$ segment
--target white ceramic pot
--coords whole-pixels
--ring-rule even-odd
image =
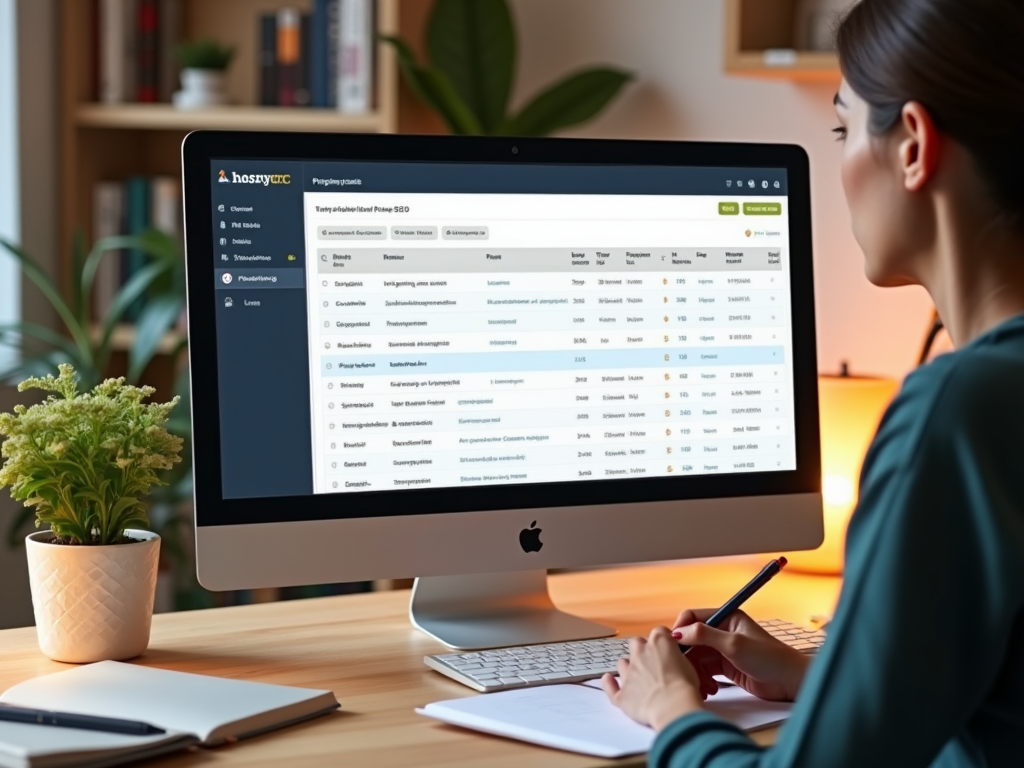
[[[137,542],[102,546],[53,545],[50,531],[31,533],[25,541],[38,642],[42,652],[53,660],[71,663],[86,663],[104,660],[123,660],[139,656],[148,647],[159,559],[160,537],[155,533],[139,530],[126,530],[126,535]]]
[[[183,69],[181,73],[182,89],[173,94],[172,99],[175,106],[182,109],[195,109],[226,104],[225,83],[225,73],[220,70],[192,69]]]

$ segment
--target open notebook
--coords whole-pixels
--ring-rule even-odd
[[[613,758],[649,752],[656,732],[636,723],[609,702],[598,680],[580,684],[564,684],[518,689],[432,703],[416,710],[421,714],[451,724],[559,749],[608,758]],[[719,693],[707,701],[706,708],[748,732],[784,722],[791,710],[792,704],[762,701],[739,688],[730,686],[721,688]]]
[[[198,744],[209,746],[258,734],[337,709],[339,705],[332,691],[296,688],[178,672],[110,661],[106,661],[31,679],[11,687],[0,698],[0,703],[33,708],[145,721],[168,732],[159,735],[135,736],[0,721],[0,768],[60,768],[68,766],[99,768]]]

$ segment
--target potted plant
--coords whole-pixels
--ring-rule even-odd
[[[37,634],[41,651],[54,660],[75,663],[136,657],[148,646],[159,556],[160,536],[147,530],[146,499],[152,486],[163,484],[159,474],[179,461],[182,439],[168,433],[164,426],[178,398],[166,403],[143,403],[155,390],[126,385],[123,378],[106,380],[89,392],[80,393],[73,365],[61,364],[58,377],[30,378],[19,384],[19,390],[40,389],[50,393],[44,401],[29,407],[17,405],[12,413],[0,413],[0,436],[7,436],[0,452],[5,461],[0,471],[0,488],[10,485],[12,497],[35,509],[37,528],[46,523],[50,529],[30,534],[26,542]]]
[[[418,61],[410,45],[396,36],[382,36],[383,40],[394,47],[405,82],[423,104],[440,116],[452,134],[524,136],[542,136],[586,122],[599,114],[632,78],[631,74],[617,68],[601,66],[584,69],[568,76],[527,100],[522,108],[512,113],[509,102],[513,87],[517,54],[516,34],[507,0],[436,0],[427,25],[425,46],[428,62]]]
[[[227,103],[224,72],[229,65],[234,53],[234,47],[223,46],[210,38],[180,44],[177,49],[178,59],[182,67],[181,76],[182,89],[174,93],[172,98],[175,106],[182,109],[191,109],[222,105]]]
[[[88,248],[80,234],[74,236],[68,277],[70,285],[66,297],[40,261],[14,244],[0,237],[0,259],[6,253],[15,259],[25,277],[32,281],[60,323],[53,328],[26,321],[0,324],[0,346],[16,349],[10,367],[0,367],[0,385],[15,384],[29,376],[45,376],[63,362],[74,366],[80,390],[90,390],[102,381],[118,356],[115,348],[116,330],[125,324],[128,308],[144,296],[144,304],[135,321],[133,339],[126,356],[126,382],[139,385],[159,354],[179,371],[170,389],[181,398],[167,425],[168,430],[185,439],[181,462],[162,476],[169,484],[153,488],[147,512],[151,528],[161,536],[161,570],[158,577],[157,604],[182,609],[213,607],[215,598],[197,583],[192,562],[191,498],[192,494],[190,435],[189,377],[186,362],[187,337],[175,329],[185,303],[184,261],[179,242],[161,232],[151,230],[139,235],[101,238]],[[146,254],[148,263],[121,287],[102,316],[95,316],[93,298],[94,281],[103,261],[133,248]],[[34,509],[25,506],[9,518],[5,546],[14,549],[24,546],[26,525],[34,516]],[[171,340],[171,348],[160,347]]]

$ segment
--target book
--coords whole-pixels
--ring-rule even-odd
[[[339,66],[340,60],[340,13],[339,0],[328,0],[327,7],[326,52],[326,60],[323,64],[325,72],[325,100],[324,107],[332,109],[337,108]]]
[[[157,27],[157,71],[158,100],[162,102],[170,102],[174,91],[179,88],[179,69],[177,55],[177,47],[180,41],[182,29],[182,11],[181,0],[159,0]]]
[[[8,689],[0,698],[3,704],[142,721],[166,730],[166,734],[135,736],[0,721],[0,768],[62,768],[68,766],[91,768],[114,765],[198,744],[209,747],[258,734],[333,711],[340,707],[332,691],[298,688],[192,674],[109,661],[105,661],[27,680]]]
[[[141,103],[152,103],[158,100],[158,7],[157,0],[138,0],[136,9],[135,68],[135,101]]]
[[[287,107],[296,106],[296,92],[299,64],[300,32],[300,14],[295,8],[287,7],[278,11],[277,20],[276,74],[277,80],[277,105]]]
[[[148,178],[143,176],[134,176],[127,179],[125,197],[125,234],[134,236],[144,233],[151,225],[150,183]],[[122,286],[127,285],[135,274],[144,268],[149,258],[145,252],[135,247],[127,250],[122,261]],[[139,319],[145,301],[141,296],[130,304],[124,316],[124,321],[133,322]]]
[[[338,108],[342,113],[359,114],[369,112],[372,106],[372,53],[373,31],[373,9],[371,0],[339,0],[340,28],[338,92]]]
[[[150,214],[149,219],[151,227],[166,234],[180,243],[183,241],[182,192],[180,178],[159,176],[150,178]]]
[[[259,21],[259,43],[257,59],[258,66],[259,104],[263,106],[277,106],[277,69],[276,65],[277,53],[277,23],[276,14],[260,14]]]
[[[99,80],[98,89],[98,97],[101,102],[108,104],[118,104],[127,100],[125,72],[126,66],[125,48],[126,44],[126,25],[128,21],[128,0],[99,0],[98,9],[99,18],[97,23]]]
[[[124,20],[122,28],[123,32],[120,49],[118,53],[122,58],[123,96],[121,101],[128,102],[133,101],[136,95],[138,27],[138,7],[141,0],[123,0],[123,6]]]
[[[101,101],[101,72],[100,55],[101,45],[100,38],[102,7],[102,0],[91,0],[90,18],[90,52],[89,65],[90,69],[91,95],[92,100],[97,102]]]
[[[309,56],[309,70],[310,102],[313,107],[324,108],[328,106],[328,92],[331,67],[328,63],[337,60],[329,57],[331,27],[330,20],[330,6],[335,5],[334,12],[336,16],[337,0],[315,0],[310,23]]]
[[[649,752],[656,735],[653,729],[638,724],[611,703],[600,687],[600,681],[594,680],[581,684],[563,684],[517,689],[431,703],[415,711],[421,714],[450,724],[558,749],[607,758],[614,758]],[[738,687],[728,685],[707,701],[706,708],[748,732],[779,724],[789,716],[793,704],[760,700]]]
[[[311,107],[310,84],[311,73],[310,66],[311,19],[309,14],[301,14],[299,18],[299,40],[294,97],[294,106]]]
[[[95,240],[122,235],[125,231],[124,216],[124,183],[111,181],[96,182],[93,191],[93,236]],[[94,318],[101,322],[107,315],[121,284],[121,265],[123,253],[119,250],[106,253],[101,259],[95,275],[93,286],[93,302]]]

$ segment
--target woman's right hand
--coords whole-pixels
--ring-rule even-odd
[[[765,700],[782,701],[794,701],[810,662],[811,658],[776,639],[742,611],[735,611],[717,628],[712,628],[703,623],[714,614],[714,609],[684,610],[675,622],[673,635],[681,645],[692,646],[687,656],[700,676],[703,690],[717,690],[717,686],[710,678],[714,675],[723,675],[750,693]]]

